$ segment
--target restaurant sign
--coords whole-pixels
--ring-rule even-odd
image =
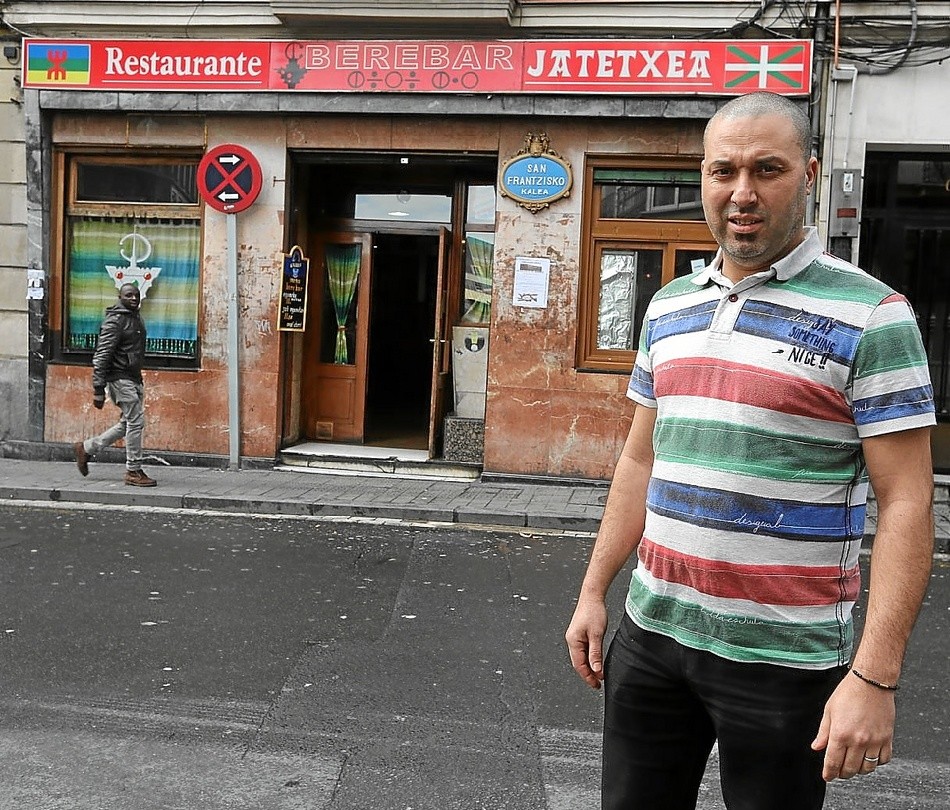
[[[465,94],[518,93],[676,95],[739,95],[757,89],[795,97],[809,94],[811,78],[811,40],[502,40],[480,41],[375,40],[369,41],[165,40],[59,40],[24,39],[22,85],[27,88],[71,90],[252,92],[257,91],[442,93]]]

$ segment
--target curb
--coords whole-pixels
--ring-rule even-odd
[[[403,504],[364,504],[347,502],[265,499],[209,495],[177,495],[131,489],[119,491],[83,490],[53,488],[48,490],[31,487],[0,485],[0,500],[31,501],[66,505],[145,506],[193,511],[213,511],[237,514],[259,514],[298,517],[346,517],[492,526],[509,529],[520,528],[596,533],[600,523],[600,515],[556,515],[551,513],[505,512],[477,509],[470,506],[415,506]]]

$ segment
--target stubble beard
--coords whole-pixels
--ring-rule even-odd
[[[729,232],[728,218],[734,211],[724,212],[714,236],[724,251],[738,266],[744,266],[748,269],[764,268],[766,263],[770,264],[788,254],[800,241],[797,237],[801,232],[804,220],[805,204],[803,199],[789,218],[784,232],[781,236],[769,233],[769,227],[775,227],[775,223],[769,220],[764,215],[756,213],[763,218],[763,228],[756,234],[733,234]]]

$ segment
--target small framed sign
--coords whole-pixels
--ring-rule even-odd
[[[536,213],[557,200],[570,195],[573,183],[573,177],[570,164],[551,149],[548,136],[544,133],[530,133],[526,136],[524,148],[503,163],[499,173],[499,189],[502,196],[508,197],[530,212]]]
[[[306,322],[308,278],[310,259],[303,256],[301,246],[294,246],[289,253],[283,255],[283,266],[278,325],[279,331],[304,331]]]

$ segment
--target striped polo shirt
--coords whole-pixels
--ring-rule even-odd
[[[721,253],[705,270],[669,283],[654,296],[647,310],[627,395],[640,405],[658,410],[653,440],[655,458],[647,496],[645,527],[626,603],[627,613],[639,626],[731,660],[820,669],[848,663],[853,643],[852,608],[860,589],[859,551],[864,531],[868,478],[860,443],[863,438],[935,424],[934,405],[926,355],[911,307],[904,297],[849,263],[824,253],[815,229],[808,228],[803,243],[769,269],[733,284],[720,273]]]

